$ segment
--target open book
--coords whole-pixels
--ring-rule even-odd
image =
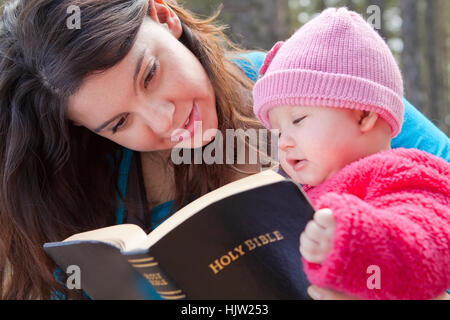
[[[44,250],[65,272],[70,265],[79,266],[81,287],[92,299],[150,299],[156,291],[163,299],[309,299],[306,290],[309,284],[303,271],[299,250],[299,236],[315,211],[300,186],[291,179],[287,179],[272,170],[267,170],[233,182],[215,190],[197,199],[173,214],[148,235],[138,225],[124,224],[76,234],[60,242],[45,243]]]

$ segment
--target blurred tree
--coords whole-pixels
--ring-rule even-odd
[[[439,113],[437,108],[439,103],[438,99],[438,95],[440,83],[437,58],[436,33],[438,28],[438,24],[435,20],[436,0],[426,0],[425,21],[426,19],[426,60],[428,64],[429,99],[428,100],[429,115],[433,121],[437,121],[439,118]]]
[[[274,0],[270,1],[262,0],[228,0],[224,2],[224,14],[231,23],[230,30],[233,39],[247,48],[255,48],[269,50],[275,42],[288,36],[287,25],[288,27],[288,6],[286,0]]]
[[[418,106],[423,106],[424,104],[422,93],[421,61],[420,57],[421,51],[416,49],[419,43],[418,24],[417,0],[400,0],[399,3],[401,9],[402,21],[402,38],[404,47],[402,53],[402,70],[405,87],[405,95],[412,104]]]
[[[445,92],[444,103],[445,109],[443,113],[443,129],[444,127],[448,135],[450,135],[450,1],[443,1],[442,18],[444,22],[445,33],[443,39],[439,42],[444,46],[443,61],[444,65],[445,85]]]
[[[203,17],[209,16],[215,12],[222,2],[223,9],[218,21],[230,26],[226,33],[244,48],[269,50],[276,41],[285,39],[294,31],[324,9],[330,7],[346,6],[358,12],[367,18],[368,14],[367,9],[369,5],[377,5],[382,11],[382,20],[380,33],[388,43],[401,64],[405,85],[405,95],[417,108],[423,112],[446,133],[450,134],[450,0],[444,0],[177,0],[187,8]],[[0,5],[7,1],[0,0]],[[391,25],[398,25],[394,29]]]
[[[269,1],[265,0],[228,0],[222,1],[223,7],[221,18],[230,27],[227,33],[233,41],[248,49],[256,49],[269,50],[275,42],[288,36],[289,30],[289,25],[288,2],[285,0],[273,0]],[[218,7],[218,1],[187,0],[185,5],[196,13],[211,14],[214,8]]]
[[[446,0],[221,0],[184,0],[185,6],[202,15],[210,15],[222,2],[224,6],[220,20],[231,27],[227,33],[232,39],[248,49],[270,49],[275,42],[286,38],[294,31],[327,7],[346,6],[368,18],[367,8],[371,5],[377,5],[382,13],[380,34],[388,43],[402,68],[405,86],[405,95],[417,108],[423,112],[437,125],[449,135],[450,129],[450,61],[449,57],[450,37],[450,1]]]
[[[433,0],[435,1],[427,0],[427,11],[426,18],[428,30],[427,55],[427,59],[429,63],[430,98],[429,107],[430,105],[430,116],[437,124],[442,126],[444,125],[445,111],[449,109],[446,105],[446,94],[445,75],[446,42],[440,40],[446,38],[445,31],[445,20],[449,17],[444,17],[443,12],[444,14],[445,2],[449,0]]]
[[[177,0],[177,2],[182,4],[185,7],[189,9],[195,13],[199,15],[206,16],[210,16],[218,7],[223,1],[215,0]]]
[[[354,9],[353,6],[353,1],[351,0],[345,0],[345,5],[349,10],[353,10]]]
[[[327,6],[325,2],[325,0],[318,0],[313,2],[315,2],[315,4],[316,12],[320,12],[324,10]]]

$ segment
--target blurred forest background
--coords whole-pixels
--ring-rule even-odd
[[[378,30],[393,51],[401,68],[405,86],[405,97],[448,135],[450,135],[450,0],[176,0],[186,8],[203,18],[211,16],[222,3],[223,7],[217,23],[228,25],[226,34],[244,49],[268,51],[276,41],[287,39],[293,32],[327,7],[346,6],[360,13],[367,19],[373,14],[367,10],[372,5],[376,5],[380,8],[381,24]],[[0,0],[0,5],[7,1]]]
[[[186,8],[202,17],[211,16],[223,3],[223,9],[218,19],[219,23],[228,25],[227,35],[245,49],[269,50],[276,41],[286,39],[297,29],[327,7],[345,6],[360,13],[367,19],[374,13],[367,10],[370,5],[377,5],[381,10],[381,23],[379,31],[394,53],[401,68],[405,86],[405,97],[448,135],[450,134],[450,0],[444,0],[177,0]]]

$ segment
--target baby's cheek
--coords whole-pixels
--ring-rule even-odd
[[[278,160],[282,169],[290,176],[288,177],[293,177],[294,171],[293,171],[291,166],[286,162],[286,157],[284,153],[284,151],[281,155],[279,151],[279,153]]]
[[[278,160],[280,164],[283,169],[283,170],[287,172],[288,168],[289,169],[287,164],[286,162],[286,158],[284,152],[279,151],[278,154]]]

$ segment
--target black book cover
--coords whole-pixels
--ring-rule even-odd
[[[314,210],[298,184],[289,179],[249,190],[226,197],[205,207],[169,232],[146,251],[122,252],[114,246],[98,241],[88,241],[84,240],[52,243],[45,244],[44,249],[64,271],[70,265],[79,265],[81,272],[81,286],[93,299],[152,299],[152,290],[151,285],[164,299],[255,299],[259,300],[282,299],[310,299],[306,291],[309,284],[303,271],[299,249],[299,236],[313,215]]]

